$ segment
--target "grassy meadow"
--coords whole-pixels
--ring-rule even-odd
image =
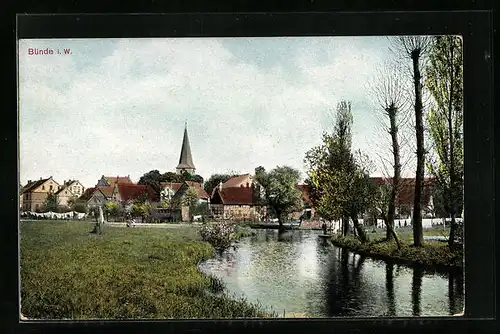
[[[218,279],[201,274],[196,267],[199,262],[214,256],[214,250],[211,245],[202,241],[196,227],[162,228],[133,228],[104,226],[103,235],[90,234],[93,224],[78,222],[44,221],[21,222],[20,228],[21,302],[21,314],[30,319],[142,319],[167,318],[218,318],[269,317],[258,305],[249,304],[245,300],[232,299],[225,293],[223,284]]]

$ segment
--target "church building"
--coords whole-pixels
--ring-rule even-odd
[[[177,174],[182,174],[183,172],[187,172],[190,174],[195,174],[195,168],[192,157],[190,145],[188,136],[187,127],[187,122],[186,122],[183,139],[178,166],[176,168]]]

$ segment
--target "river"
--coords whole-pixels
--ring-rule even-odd
[[[312,317],[327,317],[350,316],[366,317],[381,316],[440,316],[461,313],[464,305],[463,276],[461,271],[437,272],[430,272],[418,267],[410,267],[362,257],[332,245],[324,239],[318,237],[319,231],[305,230],[288,231],[281,235],[275,230],[258,230],[257,236],[244,238],[237,244],[237,249],[231,249],[216,257],[200,264],[201,271],[221,278],[225,283],[230,294],[245,297],[250,302],[259,303],[269,311],[273,310],[279,314],[300,314]]]

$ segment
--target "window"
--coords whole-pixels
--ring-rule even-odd
[[[35,209],[38,209],[39,208],[39,204],[35,204]]]
[[[42,186],[42,190],[45,190],[45,186],[43,184]]]
[[[28,194],[27,192],[24,196],[24,199],[27,200],[28,200]]]
[[[53,189],[53,185],[50,185],[50,191],[54,190]]]

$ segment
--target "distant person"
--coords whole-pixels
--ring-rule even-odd
[[[326,235],[327,233],[327,227],[325,222],[323,222],[321,228],[322,226],[323,234]]]

